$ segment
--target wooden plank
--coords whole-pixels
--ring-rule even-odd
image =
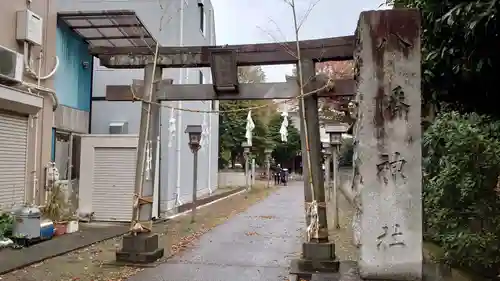
[[[153,204],[153,197],[151,196],[147,196],[143,197],[140,197],[139,200],[139,205],[148,204]]]
[[[176,101],[180,100],[184,101],[205,100],[250,100],[273,99],[290,99],[296,97],[300,91],[296,81],[287,81],[289,82],[271,83],[252,83],[240,84],[239,89],[239,93],[233,94],[216,94],[211,84],[194,84],[172,85],[165,83],[159,87],[158,99],[165,101]],[[113,101],[129,101],[133,100],[132,89],[136,97],[140,97],[140,93],[142,93],[142,86],[118,85],[106,85],[106,100]],[[330,91],[320,92],[319,97],[346,96],[353,96],[355,85],[354,81],[349,79],[334,81],[334,88]],[[313,90],[322,87],[322,85],[315,85],[313,81]]]
[[[157,63],[160,67],[169,68],[210,67],[210,51],[225,48],[235,49],[236,53],[237,66],[285,64],[293,64],[297,62],[296,51],[296,42],[281,42],[279,43],[273,43],[238,45],[214,46],[159,47],[159,55],[157,59]],[[354,36],[344,36],[331,38],[301,41],[300,46],[302,58],[316,61],[329,61],[352,60],[355,44]],[[144,47],[95,47],[90,49],[91,53],[99,58],[102,65],[111,68],[144,68],[146,64],[153,62],[154,58],[152,49]]]

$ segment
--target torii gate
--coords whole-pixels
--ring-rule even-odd
[[[356,89],[352,80],[336,80],[332,87],[304,97],[304,108],[307,124],[307,133],[301,121],[302,156],[304,165],[308,162],[305,157],[310,157],[311,167],[303,167],[310,171],[314,190],[313,199],[309,183],[305,180],[304,189],[306,208],[314,201],[317,208],[317,217],[311,217],[311,212],[306,212],[308,227],[312,218],[317,225],[318,232],[304,243],[301,258],[292,262],[291,273],[298,277],[308,277],[317,272],[338,272],[340,263],[335,255],[335,244],[328,239],[323,172],[321,168],[321,149],[318,113],[318,97],[355,95],[358,108],[355,145],[358,155],[355,165],[357,190],[360,198],[361,227],[362,231],[360,272],[363,277],[390,279],[395,276],[403,280],[421,277],[422,253],[421,221],[420,114],[420,16],[417,10],[386,10],[363,12],[360,17],[356,35],[300,42],[301,63],[305,88],[304,93],[325,87],[324,79],[308,79],[315,76],[315,62],[356,59]],[[238,84],[237,67],[242,66],[298,63],[296,42],[279,43],[242,45],[189,47],[159,47],[156,59],[150,48],[101,47],[90,50],[100,59],[101,65],[111,68],[145,68],[144,83],[140,98],[145,101],[172,100],[234,100],[257,99],[287,99],[296,97],[300,90],[295,80],[282,83]],[[134,218],[138,219],[146,229],[150,229],[151,207],[152,186],[142,189],[141,175],[144,169],[144,145],[147,139],[156,140],[159,127],[150,125],[158,120],[158,106],[143,101],[139,139],[136,185],[139,207]],[[191,67],[211,67],[214,85],[173,85],[159,83],[163,68],[186,68]],[[133,100],[130,85],[109,85],[106,94],[108,100]],[[159,257],[159,252],[143,245],[158,247],[158,236],[143,233],[133,243],[144,249],[148,248],[152,256],[143,260],[153,260]],[[117,258],[130,261],[138,261],[137,252],[129,253],[122,251]],[[305,134],[309,140],[309,152],[305,144]],[[153,112],[153,119],[149,120],[147,115],[149,111]],[[403,183],[391,182],[399,176]],[[404,174],[403,165],[412,169]],[[383,198],[391,199],[390,203],[384,203]]]

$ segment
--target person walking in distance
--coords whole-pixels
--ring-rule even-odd
[[[275,185],[279,185],[280,183],[280,174],[281,168],[279,163],[276,168],[276,169],[273,174],[274,178],[274,183]]]

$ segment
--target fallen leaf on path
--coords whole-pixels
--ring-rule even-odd
[[[259,216],[259,218],[264,219],[273,219],[277,217],[270,215],[265,216],[263,215],[262,215],[263,216]]]

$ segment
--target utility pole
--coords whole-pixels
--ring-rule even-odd
[[[116,252],[116,259],[118,262],[137,263],[147,263],[152,262],[162,257],[164,253],[164,249],[159,247],[158,239],[158,235],[152,233],[152,213],[153,193],[154,175],[146,178],[146,166],[147,158],[151,158],[147,173],[154,173],[155,169],[156,143],[159,132],[159,106],[153,103],[157,101],[157,90],[154,86],[161,80],[162,74],[162,69],[152,64],[147,64],[144,70],[144,78],[142,90],[141,114],[137,152],[137,160],[135,175],[135,185],[130,234],[124,236],[122,242],[122,248]]]

